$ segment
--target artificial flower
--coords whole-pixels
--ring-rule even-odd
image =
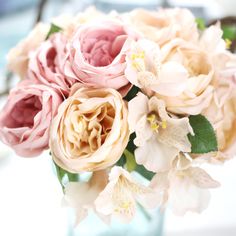
[[[75,80],[66,78],[62,71],[61,65],[65,59],[67,52],[66,47],[67,39],[61,34],[54,34],[46,41],[41,44],[40,47],[30,54],[30,58],[28,68],[28,77],[48,86],[58,90],[64,95],[67,96],[69,95],[70,89],[75,82]]]
[[[206,52],[202,50],[194,45],[179,39],[175,39],[161,48],[163,59],[163,61],[169,62],[173,61],[182,64],[188,72],[188,77],[185,90],[179,95],[174,97],[169,95],[167,96],[159,95],[159,98],[163,99],[166,104],[167,110],[173,113],[187,115],[195,115],[200,114],[203,110],[209,106],[211,99],[213,95],[213,87],[211,84],[214,74],[214,70],[211,59]]]
[[[31,157],[39,155],[44,150],[48,148],[49,142],[49,129],[52,119],[57,113],[58,108],[62,101],[62,97],[53,89],[44,85],[38,84],[36,82],[32,83],[32,80],[26,79],[21,82],[17,87],[11,90],[6,104],[0,114],[0,137],[1,141],[11,147],[19,155],[25,157]]]
[[[50,146],[54,160],[61,167],[71,172],[97,171],[111,166],[117,162],[121,156],[129,140],[129,131],[127,118],[128,114],[127,108],[121,96],[116,90],[107,88],[105,89],[88,88],[84,87],[77,90],[77,86],[74,87],[75,93],[63,102],[59,108],[58,114],[52,122],[50,140]]]
[[[169,171],[157,173],[153,178],[150,184],[150,187],[156,190],[162,197],[162,205],[164,206],[168,205],[176,215],[184,215],[187,211],[192,211],[200,213],[208,206],[210,198],[209,188],[214,188],[219,187],[219,183],[211,178],[204,170],[198,167],[193,167],[189,166],[189,162],[186,166],[186,160],[183,166],[182,164],[180,168],[173,168]],[[181,156],[178,158],[186,158]]]
[[[165,103],[161,100],[155,97],[148,98],[143,93],[138,93],[138,95],[128,103],[129,115],[128,119],[131,132],[135,132],[136,136],[133,143],[138,147],[135,151],[135,157],[138,164],[142,164],[149,170],[154,172],[163,171],[170,169],[173,161],[180,151],[185,152],[191,152],[191,145],[186,135],[193,132],[189,122],[188,118],[178,118],[172,117],[166,112]]]
[[[129,43],[129,38],[135,38],[136,36],[131,30],[123,25],[120,21],[110,20],[101,21],[84,24],[78,28],[69,46],[69,53],[65,64],[63,65],[64,69],[64,74],[70,79],[76,80],[83,84],[95,87],[106,87],[118,90],[125,95],[130,87],[129,81],[125,78],[124,72],[126,65],[125,60],[125,56]]]
[[[148,92],[152,91],[162,95],[171,96],[178,96],[185,90],[187,83],[188,76],[188,72],[183,65],[174,61],[170,61],[162,62],[162,54],[159,45],[149,40],[141,39],[137,41],[133,41],[128,51],[126,59],[127,63],[127,67],[125,71],[125,74],[128,80],[134,85]]]
[[[135,214],[136,205],[136,201],[140,203],[143,206],[148,209],[153,209],[157,207],[159,203],[157,196],[160,197],[155,191],[146,186],[136,182],[132,177],[131,174],[121,167],[116,166],[111,169],[109,176],[109,182],[103,191],[99,195],[97,199],[95,200],[96,210],[104,215],[117,217],[123,222],[127,223],[131,221]]]
[[[105,216],[100,213],[96,211],[94,203],[100,192],[106,187],[108,180],[108,176],[106,172],[107,171],[96,171],[98,172],[93,172],[92,176],[88,182],[68,182],[65,187],[65,195],[63,201],[63,205],[68,206],[74,209],[76,213],[76,220],[75,224],[79,224],[88,214],[89,210],[93,210],[105,223],[109,223],[109,217]]]
[[[124,16],[125,21],[137,30],[142,33],[142,36],[147,39],[157,42],[161,46],[173,39],[177,38],[181,38],[189,42],[196,42],[199,36],[199,35],[194,15],[187,9],[182,9],[177,8],[173,9],[161,9],[157,11],[150,11],[142,9],[137,9]]]

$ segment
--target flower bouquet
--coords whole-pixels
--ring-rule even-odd
[[[143,209],[154,209],[169,206],[175,214],[182,215],[188,211],[200,212],[205,209],[209,201],[208,189],[218,187],[219,183],[211,178],[202,167],[203,163],[220,164],[233,157],[236,152],[235,138],[236,114],[235,86],[236,82],[236,57],[227,50],[231,41],[222,39],[222,31],[219,23],[207,28],[186,9],[162,9],[155,11],[137,9],[127,13],[120,14],[113,12],[106,14],[91,8],[75,16],[61,16],[53,19],[51,24],[39,23],[28,36],[8,53],[8,68],[22,79],[10,92],[7,102],[0,115],[0,139],[21,157],[34,157],[49,149],[57,171],[57,175],[65,194],[64,203],[77,209],[77,224],[86,217],[90,209],[108,224],[113,217],[127,223],[134,218],[137,205],[141,205]]]

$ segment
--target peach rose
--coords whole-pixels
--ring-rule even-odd
[[[162,45],[175,38],[181,38],[188,41],[196,42],[199,36],[197,26],[195,21],[195,17],[193,15],[189,10],[185,9],[180,9],[176,8],[174,9],[161,9],[157,11],[149,11],[142,9],[137,9],[128,14],[124,16],[124,19],[133,27],[142,33],[145,38],[154,41],[160,45]]]
[[[126,105],[122,99],[121,95],[113,89],[105,88],[106,89],[90,88],[79,88],[79,89],[66,100],[61,105],[59,109],[58,114],[55,118],[52,123],[50,135],[50,146],[54,161],[61,167],[73,173],[77,172],[101,170],[113,165],[119,160],[129,140],[129,131],[127,118],[128,114]],[[78,86],[76,86],[71,89],[76,90]]]
[[[72,40],[69,49],[70,53],[64,66],[64,72],[67,77],[78,81],[81,83],[96,87],[106,87],[113,88],[120,91],[121,93],[125,93],[130,86],[129,82],[124,75],[125,65],[125,54],[129,44],[129,38],[136,38],[130,30],[125,28],[120,21],[111,20],[107,21],[88,23],[79,27]]]
[[[43,150],[48,148],[49,140],[49,128],[52,118],[56,115],[58,107],[62,101],[61,96],[53,89],[44,85],[36,84],[32,84],[32,80],[26,79],[20,83],[17,87],[11,90],[6,104],[0,114],[0,138],[2,142],[13,148],[18,155],[26,157],[38,156]]]
[[[62,72],[61,68],[59,67],[65,59],[67,52],[66,47],[67,39],[62,34],[58,33],[53,35],[46,41],[41,44],[39,48],[30,54],[30,57],[28,69],[28,75],[30,79],[33,79],[41,83],[56,89],[60,91],[63,95],[68,96],[70,91],[71,86],[75,83],[75,79],[67,79]]]
[[[173,61],[184,66],[188,73],[185,91],[183,91],[180,95],[176,96],[162,96],[157,94],[158,97],[165,101],[166,105],[168,111],[178,114],[188,114],[193,115],[200,114],[203,110],[209,106],[213,93],[213,87],[211,83],[213,79],[214,72],[211,58],[203,51],[197,47],[184,41],[180,39],[175,39],[161,48],[163,58],[163,62],[169,62]],[[173,73],[173,78],[175,75]]]
[[[10,50],[7,56],[8,66],[11,71],[19,75],[22,79],[25,78],[28,66],[29,57],[29,53],[37,48],[45,39],[50,28],[49,24],[38,23],[28,36],[19,43],[15,47]]]

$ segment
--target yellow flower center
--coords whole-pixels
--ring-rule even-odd
[[[159,117],[155,114],[152,113],[147,116],[147,120],[150,124],[152,130],[158,132],[159,128],[161,127],[162,129],[166,129],[167,127],[167,121],[165,120],[160,121],[158,118]]]
[[[226,49],[229,49],[231,47],[232,41],[230,39],[226,38],[225,41],[226,45]]]
[[[131,55],[132,65],[134,68],[140,71],[142,71],[143,64],[144,64],[142,60],[145,58],[145,53],[144,51],[140,51],[142,52],[134,53]]]

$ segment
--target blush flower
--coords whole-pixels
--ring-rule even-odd
[[[142,9],[138,9],[133,11],[126,15],[124,19],[133,27],[142,33],[142,36],[157,43],[162,46],[163,45],[171,40],[176,38],[180,38],[185,40],[189,42],[196,42],[199,36],[199,35],[194,15],[187,9],[182,9],[177,8],[173,9],[161,9],[157,11],[149,11]]]
[[[210,197],[209,188],[216,188],[220,186],[218,182],[214,180],[202,169],[198,167],[192,167],[187,165],[183,168],[173,168],[169,171],[157,173],[153,178],[149,186],[151,188],[156,190],[162,197],[162,206],[168,205],[171,209],[176,215],[184,215],[186,212],[191,211],[200,213],[209,205]],[[183,160],[180,161],[184,162]]]
[[[94,203],[100,192],[104,189],[107,184],[108,180],[108,176],[106,172],[107,171],[96,171],[98,172],[94,172],[92,176],[88,182],[69,182],[65,187],[65,195],[63,201],[64,205],[72,208],[75,209],[76,213],[76,220],[75,224],[79,224],[88,214],[89,210],[93,210],[105,223],[109,223],[109,217],[103,215],[96,211]]]
[[[121,156],[129,140],[129,133],[127,117],[128,113],[126,105],[122,99],[121,95],[113,89],[105,89],[85,88],[86,87],[78,89],[73,95],[63,102],[59,108],[58,114],[52,122],[50,142],[50,146],[54,160],[62,168],[74,173],[74,172],[93,171],[104,169],[116,163]]]
[[[64,35],[60,34],[55,34],[51,36],[48,40],[42,43],[39,48],[30,54],[30,58],[28,68],[28,74],[29,78],[33,79],[41,83],[51,87],[60,91],[63,95],[68,96],[71,87],[75,82],[75,80],[66,78],[61,69],[60,66],[63,62],[67,52],[66,47],[67,40]]]
[[[135,151],[135,157],[138,164],[142,164],[149,170],[155,172],[169,170],[171,167],[173,161],[180,151],[185,152],[191,152],[191,145],[186,135],[193,132],[189,122],[188,118],[183,118],[179,119],[168,115],[166,111],[164,102],[155,97],[151,97],[150,100],[142,93],[138,93],[138,95],[128,103],[129,116],[128,118],[130,131],[136,133],[136,137],[133,143],[138,147]]]
[[[100,193],[95,202],[96,207],[97,211],[104,215],[110,216],[114,216],[118,218],[122,221],[126,223],[130,222],[133,218],[135,214],[136,205],[136,201],[140,202],[145,208],[151,209],[157,207],[159,203],[156,198],[157,194],[150,188],[136,182],[132,177],[129,172],[120,167],[115,166],[111,170],[109,177],[109,182],[103,191]]]
[[[184,66],[188,73],[188,76],[185,90],[181,94],[177,96],[166,96],[158,95],[159,98],[165,101],[167,110],[173,113],[180,114],[195,115],[200,114],[203,110],[209,106],[211,99],[213,95],[213,87],[211,84],[214,74],[214,69],[212,63],[211,57],[208,56],[206,52],[197,47],[182,40],[175,39],[161,48],[162,53],[163,57],[163,61],[173,61],[178,63]]]
[[[18,155],[26,157],[30,157],[39,155],[44,150],[48,148],[49,140],[49,127],[54,116],[56,115],[58,107],[62,101],[61,96],[53,89],[46,86],[35,83],[33,85],[31,80],[28,79],[23,81],[15,88],[11,90],[6,104],[1,112],[0,119],[0,137],[3,142],[15,150]]]
[[[171,96],[178,96],[185,90],[187,82],[188,76],[188,72],[183,65],[174,61],[170,61],[162,62],[162,53],[160,49],[159,45],[151,41],[145,39],[141,39],[136,42],[132,42],[126,58],[127,63],[127,67],[125,71],[125,75],[130,82],[136,86],[148,92],[152,91],[162,95]]]
[[[70,53],[64,66],[64,72],[66,76],[81,83],[96,87],[109,87],[118,90],[122,93],[126,93],[128,88],[130,87],[129,82],[124,76],[125,62],[125,55],[129,42],[128,38],[135,38],[134,34],[130,30],[125,28],[120,22],[114,21],[106,21],[104,22],[100,22],[85,24],[78,28],[69,46]]]

